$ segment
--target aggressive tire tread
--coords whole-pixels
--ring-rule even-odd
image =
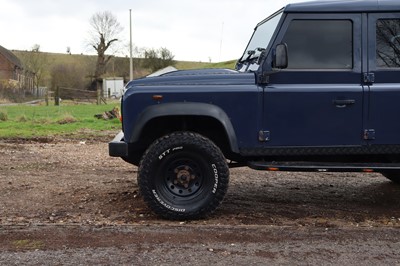
[[[138,182],[141,195],[150,208],[161,217],[173,220],[187,220],[203,218],[213,212],[221,203],[228,189],[229,177],[229,169],[225,159],[219,148],[210,140],[196,133],[188,132],[176,132],[165,136],[155,141],[146,151],[141,160],[138,172]],[[160,154],[174,147],[180,146],[186,147],[184,151],[188,150],[193,153],[205,155],[207,162],[212,161],[218,170],[218,187],[213,195],[206,195],[205,200],[201,197],[196,197],[196,202],[187,206],[187,210],[184,212],[175,211],[160,204],[153,192],[155,188],[156,177],[154,176],[160,163]],[[201,207],[192,209],[190,207],[200,204]]]

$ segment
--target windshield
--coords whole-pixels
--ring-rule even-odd
[[[258,24],[248,45],[243,55],[239,60],[238,65],[248,63],[250,64],[255,63],[253,59],[257,59],[263,51],[267,48],[270,41],[273,35],[281,17],[284,12],[281,10]]]

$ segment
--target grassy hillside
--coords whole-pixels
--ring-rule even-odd
[[[224,62],[216,63],[205,63],[199,62],[181,61],[177,61],[177,63],[175,66],[176,68],[180,70],[193,69],[215,68],[226,68],[233,69],[235,65],[236,61],[237,60],[233,60]]]
[[[92,55],[73,54],[69,55],[70,54],[49,53],[43,52],[42,54],[47,57],[48,64],[50,68],[57,64],[63,64],[86,65],[94,65],[96,62],[98,56]],[[210,63],[190,61],[176,61],[175,68],[182,70],[190,69],[215,68],[232,68],[233,70],[236,60],[232,60],[224,62],[216,63]],[[14,50],[12,51],[18,58],[23,58],[28,52],[24,51]],[[129,58],[121,57],[117,57],[116,61],[124,61],[129,62]],[[140,62],[142,59],[135,58],[134,60]],[[113,64],[112,60],[110,63]]]
[[[52,71],[58,71],[59,75],[63,75],[68,84],[62,84],[56,82],[59,86],[70,87],[81,89],[85,89],[89,87],[92,81],[97,59],[96,55],[63,54],[42,52],[34,55],[35,59],[44,62],[44,67],[42,77],[39,86],[45,86],[52,89]],[[114,76],[123,77],[126,82],[129,78],[129,58],[125,57],[113,57],[108,64],[106,76],[110,77]],[[210,63],[186,61],[176,61],[175,67],[180,70],[193,69],[216,68],[228,68],[233,69],[235,64],[235,60],[217,63]],[[144,59],[138,58],[133,58],[134,75],[134,79],[141,78],[151,73],[151,71],[142,67]],[[32,52],[14,50],[13,52],[23,63],[32,61]]]
[[[79,66],[90,69],[94,68],[95,64],[96,64],[97,56],[93,55],[66,54],[52,53],[48,53],[42,52],[41,54],[46,58],[48,71],[56,65],[60,64],[63,65],[74,65]],[[217,63],[211,63],[188,61],[176,61],[175,67],[180,70],[192,69],[215,68],[229,68],[233,69],[236,62],[235,60],[230,61]],[[121,66],[124,68],[129,67],[129,58],[123,57],[118,57],[111,59],[109,65],[109,72],[116,71],[121,71]],[[136,71],[142,70],[146,75],[149,71],[140,67],[142,59],[138,58],[134,58],[134,67]],[[23,59],[30,52],[14,50],[12,51],[18,58]],[[125,71],[129,71],[126,68]]]

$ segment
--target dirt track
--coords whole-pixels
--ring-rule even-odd
[[[149,211],[138,194],[136,179],[136,168],[118,159],[108,157],[106,138],[102,141],[65,141],[5,143],[0,141],[0,250],[0,264],[58,264],[111,264],[126,263],[155,265],[181,263],[214,264],[225,265],[234,261],[236,265],[269,263],[280,264],[294,263],[299,264],[351,264],[357,261],[365,265],[400,265],[400,186],[391,183],[379,174],[355,174],[259,172],[244,168],[232,169],[230,188],[223,204],[209,219],[200,221],[174,222],[160,220]]]

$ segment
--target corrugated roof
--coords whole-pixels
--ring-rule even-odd
[[[12,53],[12,52],[0,45],[0,54],[1,54],[8,60],[15,65],[20,68],[22,68],[22,64],[19,58]]]

